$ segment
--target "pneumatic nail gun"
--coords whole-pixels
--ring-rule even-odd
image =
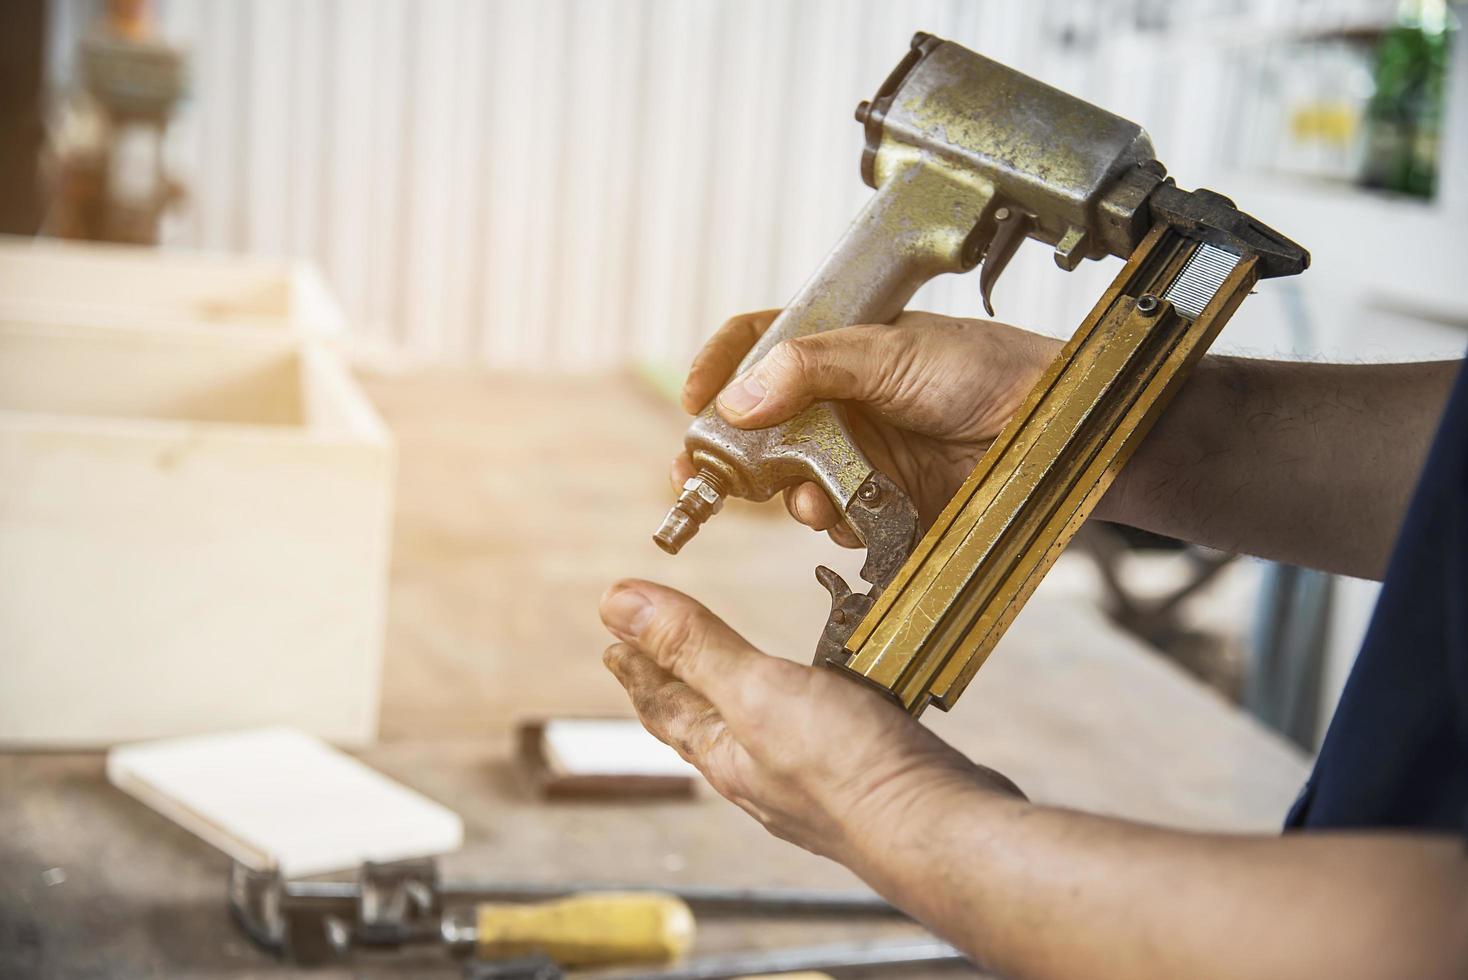
[[[1217,333],[1259,279],[1298,274],[1308,266],[1309,253],[1208,190],[1182,191],[1166,175],[1145,132],[1137,125],[949,42],[921,33],[874,98],[856,110],[866,136],[861,175],[876,192],[834,249],[739,366],[743,372],[782,340],[858,323],[890,323],[922,284],[940,274],[981,268],[978,288],[991,316],[993,286],[1025,238],[1052,245],[1058,266],[1071,271],[1083,260],[1118,255],[1125,265],[934,524],[920,537],[916,509],[901,488],[873,467],[853,440],[839,404],[819,402],[780,426],[741,431],[707,409],[693,421],[685,441],[697,469],[654,538],[669,553],[676,553],[730,494],[761,501],[790,485],[810,480],[822,487],[868,550],[861,574],[872,589],[858,594],[826,567],[816,573],[833,598],[831,612],[817,645],[816,660],[866,679],[916,715],[930,703],[949,709]]]

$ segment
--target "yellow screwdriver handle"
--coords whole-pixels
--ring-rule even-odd
[[[479,957],[500,958],[542,952],[564,967],[601,966],[670,961],[685,953],[693,941],[694,919],[690,908],[677,897],[657,892],[610,892],[574,896],[542,903],[522,904],[484,903],[476,908],[476,944]]]

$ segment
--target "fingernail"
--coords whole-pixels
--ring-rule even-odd
[[[737,416],[747,414],[759,405],[766,395],[766,389],[757,376],[751,372],[723,391],[719,397],[720,405]]]
[[[635,638],[645,629],[653,614],[653,606],[643,595],[632,589],[624,589],[607,598],[602,605],[602,617],[605,624],[610,630],[621,636]]]

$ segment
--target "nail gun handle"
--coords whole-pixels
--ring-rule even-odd
[[[535,904],[484,903],[476,906],[476,953],[482,958],[504,958],[539,952],[547,955],[564,967],[609,966],[670,961],[684,954],[692,943],[695,919],[685,902],[673,896],[656,892],[625,892],[581,895]]]
[[[747,370],[781,342],[858,324],[885,323],[895,318],[920,286],[940,273],[961,271],[965,266],[964,242],[988,204],[988,198],[961,184],[941,168],[911,165],[886,180],[808,281],[748,352],[735,373]],[[786,422],[762,429],[738,429],[709,406],[692,423],[684,441],[695,463],[717,476],[722,493],[758,501],[767,499],[789,486],[807,480],[822,486],[838,509],[844,512],[873,468],[855,443],[840,411],[831,403],[817,402]]]
[[[869,551],[862,578],[883,587],[902,563],[916,538],[917,513],[906,493],[872,465],[854,439],[840,405],[821,400],[778,425],[744,430],[723,419],[710,404],[691,424],[684,441],[696,472],[653,537],[665,551],[676,554],[730,495],[760,501],[807,480],[821,487]],[[923,283],[944,272],[963,271],[976,259],[968,245],[992,199],[943,168],[911,162],[886,168],[879,188],[820,267],[747,354],[737,371],[745,371],[781,342],[852,325],[891,322]]]

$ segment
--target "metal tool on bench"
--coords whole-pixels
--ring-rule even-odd
[[[731,494],[760,501],[802,481],[821,485],[868,551],[861,575],[872,587],[862,595],[824,566],[816,576],[832,595],[832,609],[817,646],[816,659],[870,682],[915,715],[931,704],[950,709],[1074,532],[1080,527],[1205,349],[1259,279],[1301,273],[1309,254],[1209,190],[1183,191],[1172,183],[1141,127],[947,41],[921,33],[872,101],[856,110],[867,135],[861,174],[876,191],[845,235],[738,367],[743,372],[782,341],[852,324],[891,322],[923,283],[940,274],[982,267],[978,286],[988,312],[994,285],[1026,237],[1054,246],[1055,262],[1070,271],[1086,258],[1123,257],[1127,262],[941,515],[919,540],[919,516],[904,490],[871,465],[852,437],[840,405],[820,401],[782,425],[748,432],[729,425],[709,407],[693,421],[684,440],[697,469],[654,537],[660,547],[675,554]]]
[[[532,897],[523,888],[440,884],[431,859],[388,864],[365,864],[354,882],[285,881],[277,872],[258,872],[235,863],[229,879],[229,907],[236,922],[249,938],[274,954],[301,964],[332,962],[359,948],[394,948],[422,943],[443,948],[454,954],[504,960],[539,952],[566,966],[606,966],[670,961],[682,955],[692,941],[694,922],[689,906],[676,896],[658,890],[602,890],[559,896],[546,893]]]
[[[704,957],[670,967],[577,974],[578,980],[731,980],[831,970],[845,974],[855,971],[867,975],[886,974],[906,968],[964,964],[969,961],[954,947],[932,937],[737,953]],[[472,963],[465,966],[465,980],[562,980],[566,975],[549,957],[532,957],[509,962]]]
[[[244,934],[273,954],[304,964],[337,961],[356,948],[389,948],[415,944],[440,945],[452,953],[504,958],[539,949],[566,966],[669,960],[686,948],[692,929],[691,911],[709,914],[851,915],[902,916],[873,893],[759,889],[752,890],[586,883],[554,884],[440,881],[434,861],[427,859],[383,864],[367,863],[352,882],[287,881],[276,872],[259,872],[236,863],[229,878],[229,907]]]

